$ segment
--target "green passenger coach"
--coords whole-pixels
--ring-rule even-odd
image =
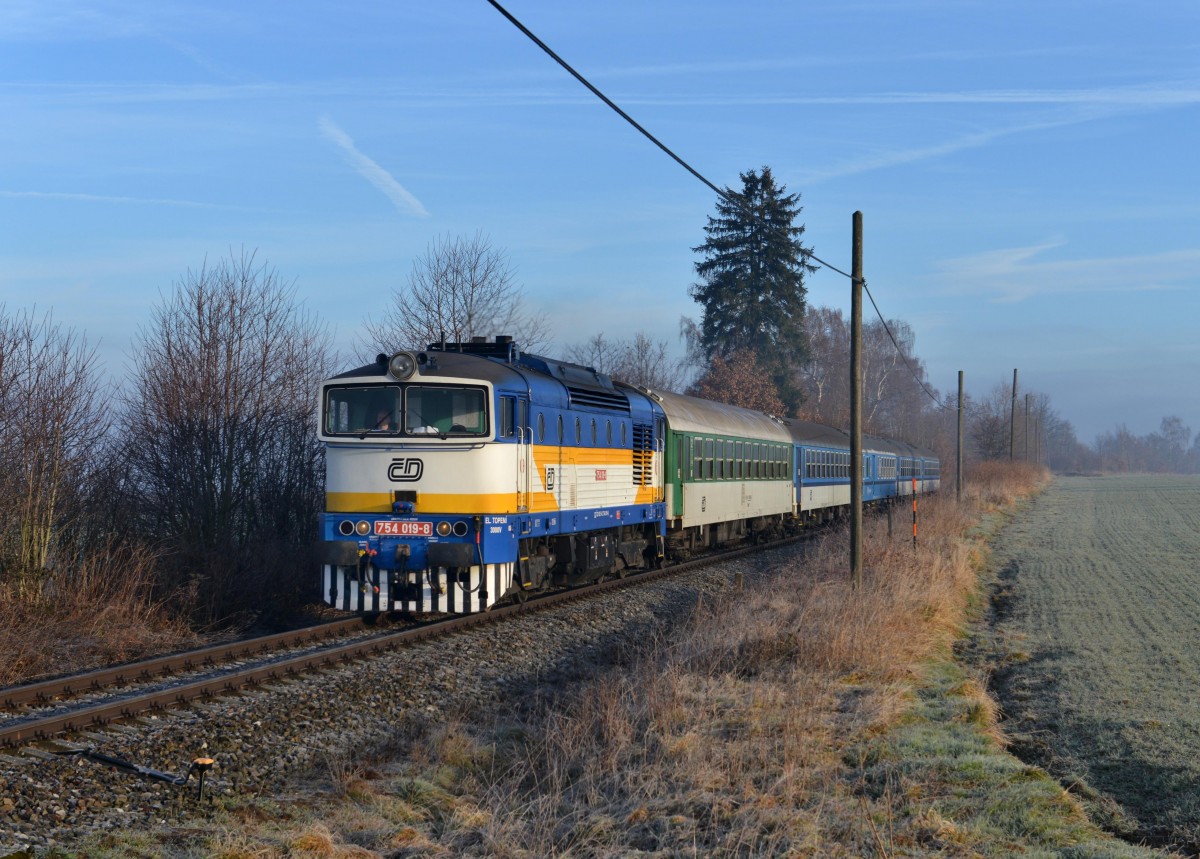
[[[668,423],[665,441],[666,466],[667,540],[675,549],[685,551],[739,540],[781,529],[794,513],[794,494],[792,476],[794,470],[792,438],[781,419],[747,409],[656,390],[653,395],[663,408]]]

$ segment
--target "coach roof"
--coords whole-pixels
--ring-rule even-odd
[[[649,395],[660,404],[665,413],[671,429],[677,432],[683,432],[740,437],[787,442],[792,441],[779,419],[753,410],[664,391],[648,391]]]

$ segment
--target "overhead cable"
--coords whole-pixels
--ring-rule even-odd
[[[645,128],[603,93],[509,12],[496,0],[487,0],[493,7],[580,83],[645,137],[677,163],[729,204],[746,211],[750,211],[737,196],[730,191],[719,188]],[[933,394],[912,365],[896,340],[867,286],[865,279],[858,278],[889,338],[916,381],[930,398],[942,409],[949,408]],[[823,260],[807,249],[800,247],[800,252],[807,258],[834,272],[854,281],[854,276]],[[784,238],[790,242],[790,235]],[[772,225],[765,225],[770,230]]]
[[[646,129],[590,82],[495,0],[487,1],[516,27],[586,88],[673,160],[727,202],[746,211],[750,211],[741,201],[728,191],[719,188]],[[851,275],[816,256],[810,250],[800,247],[800,253],[828,269],[851,279]]]

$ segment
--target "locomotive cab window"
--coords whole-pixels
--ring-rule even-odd
[[[405,432],[410,435],[476,436],[485,434],[487,430],[487,415],[484,389],[470,388],[413,385],[406,387],[404,401],[404,422]]]
[[[362,386],[329,388],[326,393],[324,428],[325,434],[374,434],[391,435],[398,432],[401,407],[401,390],[399,386],[389,385],[385,386]]]
[[[413,435],[445,437],[452,436],[483,436],[488,430],[488,412],[485,389],[480,388],[413,385],[357,385],[327,388],[325,395],[323,429],[328,435],[381,436]]]

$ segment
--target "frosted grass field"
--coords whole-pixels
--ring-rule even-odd
[[[1019,514],[996,543],[993,560],[1000,577],[996,598],[996,632],[1004,654],[995,678],[1006,720],[1002,725],[1017,753],[1047,767],[1072,792],[1086,801],[1097,820],[1127,835],[1194,851],[1200,847],[1200,477],[1164,475],[1057,478],[1047,491]]]

